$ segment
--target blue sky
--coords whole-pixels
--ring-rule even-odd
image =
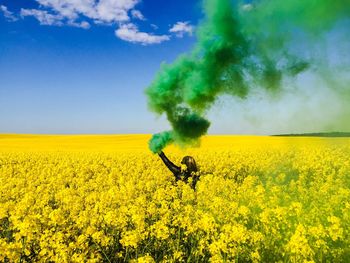
[[[158,117],[147,109],[147,99],[143,91],[152,81],[162,62],[172,62],[180,54],[190,50],[195,42],[195,29],[202,17],[200,1],[190,0],[169,1],[133,0],[0,0],[0,133],[154,133],[170,128],[164,116]],[[304,74],[298,78],[295,85],[277,99],[264,94],[253,94],[245,101],[235,98],[221,97],[207,115],[211,121],[210,133],[262,134],[299,132],[342,129],[326,120],[335,120],[344,107],[330,107],[326,112],[323,105],[338,105],[348,101],[340,101],[339,96],[310,74]]]
[[[136,1],[120,1],[121,10],[125,10],[130,19],[123,23],[117,15],[114,17],[107,14],[96,14],[95,19],[79,14],[79,21],[86,21],[90,24],[89,28],[69,25],[67,19],[49,22],[40,16],[30,15],[23,16],[24,10],[32,10],[31,13],[36,14],[33,10],[57,14],[53,8],[44,8],[35,1],[15,1],[0,1],[0,5],[7,8],[5,13],[0,14],[0,75],[1,79],[0,94],[0,132],[40,133],[150,133],[166,127],[168,123],[147,110],[147,102],[143,90],[150,84],[162,61],[172,62],[179,53],[186,52],[192,45],[195,39],[188,30],[181,31],[181,23],[176,32],[169,32],[178,22],[187,22],[187,27],[196,24],[201,14],[198,1],[144,1],[137,4]],[[138,32],[145,32],[140,41],[136,35],[134,43],[131,39],[124,40],[117,36],[115,31],[126,23],[139,27]],[[166,36],[165,40],[158,40],[162,43],[152,43],[152,36]],[[144,18],[140,19],[132,16],[132,10],[137,10]],[[97,19],[116,19],[97,24]],[[134,8],[127,9],[135,3]],[[129,38],[134,36],[132,31]]]

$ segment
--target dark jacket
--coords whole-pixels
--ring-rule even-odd
[[[167,167],[173,174],[175,177],[176,181],[180,181],[179,180],[186,182],[184,183],[188,183],[188,178],[193,177],[191,186],[194,190],[199,177],[199,176],[194,175],[194,174],[187,170],[183,171],[181,171],[181,168],[170,161],[162,151],[159,155],[162,160]]]

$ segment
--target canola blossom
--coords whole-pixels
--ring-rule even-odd
[[[350,140],[343,138],[307,138],[252,136],[205,136],[200,147],[182,150],[171,146],[164,150],[173,162],[179,165],[184,154],[194,156],[199,168],[200,179],[195,191],[181,181],[176,184],[172,175],[157,156],[148,150],[149,135],[91,136],[56,136],[0,135],[0,262],[214,262],[346,262],[350,256]]]

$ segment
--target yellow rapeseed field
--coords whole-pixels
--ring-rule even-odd
[[[209,136],[204,138],[200,148],[183,150],[169,146],[164,152],[178,165],[184,155],[193,155],[200,169],[200,180],[195,191],[182,182],[175,184],[173,177],[158,157],[150,152],[147,145],[149,135],[59,136],[0,135],[0,262],[194,262],[349,262],[350,256],[350,140],[337,138],[311,138],[232,136]]]

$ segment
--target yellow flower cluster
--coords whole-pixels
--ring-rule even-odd
[[[179,262],[347,262],[350,254],[350,139],[340,139],[263,137],[241,136],[209,136],[204,138],[200,148],[182,150],[169,146],[165,151],[171,160],[178,165],[185,154],[194,157],[199,167],[200,179],[194,192],[189,185],[182,182],[177,183],[159,158],[147,149],[147,142],[150,137],[145,135],[122,136],[30,136],[0,135],[0,262]]]

